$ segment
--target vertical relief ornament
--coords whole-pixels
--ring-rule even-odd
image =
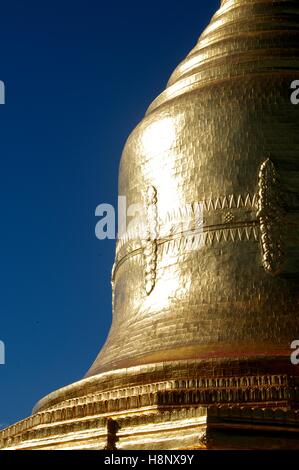
[[[261,164],[259,175],[258,202],[258,209],[257,216],[260,222],[261,238],[262,260],[265,271],[275,276],[279,274],[282,270],[284,258],[282,232],[283,229],[284,215],[281,186],[278,173],[272,161],[268,159]]]
[[[146,294],[150,295],[155,286],[156,280],[157,252],[158,224],[157,201],[157,189],[153,186],[148,186],[146,194],[146,221],[145,236],[142,241],[143,247],[143,253],[145,276],[144,285]]]

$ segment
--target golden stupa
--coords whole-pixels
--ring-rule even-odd
[[[12,449],[223,449],[299,448],[299,368],[291,363],[291,343],[299,338],[299,109],[290,100],[292,81],[299,78],[299,0],[223,0],[219,9],[189,55],[174,71],[165,90],[151,105],[142,121],[128,139],[121,160],[119,176],[119,194],[127,197],[127,205],[142,204],[146,209],[146,235],[138,237],[138,226],[134,227],[118,240],[112,276],[113,298],[113,323],[106,343],[84,379],[54,392],[40,401],[30,417],[0,432],[0,447]]]

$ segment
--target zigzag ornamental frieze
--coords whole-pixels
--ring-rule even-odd
[[[283,207],[283,200],[279,176],[273,163],[269,158],[261,164],[259,175],[258,190],[258,210],[257,215],[260,224],[261,238],[262,261],[265,271],[275,276],[281,272],[283,265],[284,259],[283,240],[282,231],[285,213]]]
[[[227,209],[228,212],[231,209],[252,208],[256,208],[257,202],[257,195],[255,194],[252,195],[248,193],[247,194],[235,195],[233,194],[225,196],[221,196],[214,198],[207,199],[202,201],[204,211],[207,212],[211,211]]]
[[[132,224],[126,234],[117,241],[116,258],[113,273],[113,278],[118,268],[130,257],[142,253],[145,272],[146,291],[149,295],[154,288],[156,276],[157,248],[162,245],[163,252],[166,248],[167,253],[186,250],[186,238],[190,243],[190,236],[194,233],[195,242],[191,244],[199,249],[204,246],[222,242],[259,241],[259,222],[257,218],[258,202],[258,194],[246,194],[221,196],[204,200],[200,202],[195,202],[170,209],[163,218],[158,217],[157,204],[157,190],[152,186],[148,186],[146,198],[146,235],[142,234],[140,223]]]
[[[259,238],[259,228],[254,224],[250,225],[224,229],[207,230],[196,236],[196,242],[199,247],[210,246],[221,243],[227,243],[246,242],[250,241],[254,242],[258,242]],[[162,246],[164,254],[171,255],[184,254],[186,243],[185,237],[181,236],[179,237],[173,237],[159,242],[157,246]]]
[[[163,220],[159,218],[158,222],[160,230],[159,239],[166,238],[177,232],[177,226],[181,230],[182,224],[184,224],[187,230],[194,230],[198,224],[197,220],[198,214],[198,205],[201,205],[203,214],[205,219],[204,224],[207,229],[211,224],[209,219],[214,218],[217,226],[224,225],[225,230],[233,225],[232,222],[236,222],[240,225],[241,220],[248,219],[248,213],[251,220],[255,219],[258,202],[258,194],[245,194],[243,195],[233,195],[221,196],[183,205],[183,207],[174,208],[168,211],[168,212]],[[139,227],[137,223],[137,227],[132,225],[125,235],[117,241],[116,255],[118,260],[123,257],[123,250],[125,246],[127,251],[134,251],[141,248]]]
[[[147,188],[146,199],[146,231],[145,236],[141,241],[143,250],[143,254],[145,278],[144,285],[146,294],[149,296],[155,287],[156,279],[157,251],[158,227],[157,197],[157,191],[154,186],[150,186]]]

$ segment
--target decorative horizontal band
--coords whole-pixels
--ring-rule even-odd
[[[243,225],[228,226],[226,227],[222,225],[217,227],[204,227],[203,230],[182,232],[163,238],[158,239],[156,243],[158,250],[161,246],[168,255],[172,252],[184,254],[186,250],[193,251],[204,247],[205,246],[209,246],[223,242],[242,242],[251,241],[258,242],[260,235],[259,224],[257,220]],[[116,272],[124,262],[131,258],[143,254],[143,249],[138,241],[134,248],[134,243],[126,245],[127,251],[123,256],[116,259],[112,273],[112,279],[114,280]]]

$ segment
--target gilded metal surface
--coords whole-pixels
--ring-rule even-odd
[[[159,224],[158,239],[148,245],[149,258],[145,261],[142,240],[130,233],[117,243],[114,280],[114,318],[108,341],[87,375],[92,375],[113,368],[167,360],[212,357],[229,357],[233,354],[242,357],[289,355],[290,342],[299,336],[298,293],[299,254],[298,231],[298,204],[294,202],[299,194],[299,109],[290,102],[290,84],[299,75],[299,1],[227,0],[221,6],[189,55],[174,71],[165,90],[150,107],[145,117],[128,139],[121,160],[119,179],[119,194],[127,197],[128,205],[143,202],[148,186],[154,186],[158,196],[156,207]],[[276,181],[270,182],[270,163],[263,165],[265,154],[269,156],[281,179],[281,189],[289,202],[283,221],[279,215],[279,200],[268,204],[276,187]],[[203,205],[203,226],[196,236],[197,247],[189,249],[185,234],[194,223],[193,208],[197,202]],[[279,233],[282,223],[288,228],[283,250]],[[144,292],[144,268],[149,281]],[[184,229],[179,219],[186,213]]]
[[[155,286],[156,278],[157,252],[158,225],[157,206],[157,192],[154,186],[148,186],[146,193],[146,208],[147,212],[146,215],[147,217],[146,232],[145,236],[143,240],[143,253],[145,268],[145,289],[147,296],[151,293]]]
[[[117,243],[112,277],[113,297],[113,323],[106,343],[85,379],[53,392],[38,403],[30,417],[0,432],[0,448],[21,449],[166,449],[241,448],[298,448],[299,404],[299,373],[290,361],[290,343],[299,337],[299,229],[299,109],[290,102],[290,83],[299,77],[299,0],[223,0],[220,8],[192,51],[173,73],[166,90],[153,102],[143,120],[128,139],[121,160],[119,179],[119,194],[127,197],[127,204],[146,204],[146,233],[143,237],[137,221]]]
[[[259,207],[258,216],[260,220],[261,234],[262,255],[263,263],[265,270],[271,274],[276,275],[281,273],[284,255],[283,250],[283,240],[282,233],[284,229],[284,215],[282,197],[279,178],[275,166],[268,158],[261,166],[259,176]]]
[[[255,448],[271,448],[283,430],[283,439],[280,439],[279,448],[286,448],[292,446],[299,449],[299,440],[293,439],[298,435],[299,411],[291,409],[299,398],[298,382],[289,376],[289,371],[285,374],[270,375],[266,373],[258,376],[246,375],[254,365],[244,364],[238,368],[239,376],[204,376],[201,363],[178,363],[150,365],[125,371],[114,371],[86,379],[53,393],[37,405],[33,415],[6,429],[0,433],[0,449],[46,449],[50,450],[67,449],[197,449],[209,447],[220,448],[225,444],[208,438],[216,422],[230,432],[226,439],[226,446],[233,448],[238,445],[242,430],[246,428],[254,439]],[[227,363],[225,368],[227,375],[231,373],[236,364]],[[262,430],[269,433],[271,427],[273,437],[266,439],[260,434]],[[216,364],[206,362],[206,375],[209,368],[217,370]],[[253,432],[257,423],[259,427],[259,434],[255,436]],[[240,403],[248,405],[240,408]],[[248,446],[248,440],[243,444]],[[236,435],[232,435],[233,429]]]
[[[17,426],[19,430],[28,428],[24,440],[22,434],[14,435],[15,429],[9,428],[2,433],[1,448],[12,450],[154,450],[200,450],[241,449],[245,450],[294,449],[299,450],[298,430],[299,420],[299,411],[265,408],[242,408],[238,406],[224,407],[213,406],[205,407],[176,408],[174,404],[168,409],[164,409],[154,413],[149,411],[140,416],[119,417],[115,419],[89,416],[84,420],[81,406],[75,406],[67,420],[59,410],[37,415],[20,422]],[[62,421],[58,421],[58,417],[62,416]],[[55,421],[51,419],[56,415]],[[121,453],[114,455],[120,457]]]

